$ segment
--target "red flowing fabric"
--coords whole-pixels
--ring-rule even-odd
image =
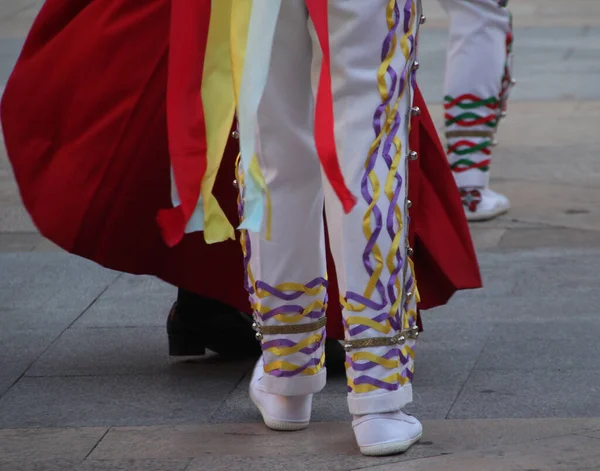
[[[172,249],[164,243],[156,217],[158,210],[171,207],[169,146],[167,136],[167,91],[170,8],[169,0],[125,1],[105,0],[47,0],[34,24],[4,94],[0,110],[7,149],[26,208],[42,234],[66,250],[117,271],[153,275],[175,285],[249,311],[248,299],[243,287],[243,258],[238,240],[206,245],[201,233],[188,234]],[[445,155],[418,89],[414,101],[424,112],[412,121],[411,148],[421,153],[419,160],[410,163],[409,196],[413,201],[410,234],[423,309],[445,304],[456,290],[481,287],[481,280],[461,202]],[[213,191],[233,225],[237,224],[236,192],[233,185],[237,142],[228,145]],[[328,334],[334,338],[343,338],[339,306],[332,302],[328,311]],[[334,268],[329,253],[330,299],[338,299]]]
[[[185,228],[197,205],[200,195],[201,184],[207,168],[207,148],[204,112],[201,94],[203,73],[192,73],[203,69],[209,33],[211,6],[211,0],[200,0],[192,2],[171,1],[171,20],[167,88],[167,129],[172,170],[180,201],[180,206],[160,211],[158,217],[165,241],[171,247],[180,242],[184,235]]]

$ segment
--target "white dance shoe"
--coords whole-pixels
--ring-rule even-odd
[[[266,426],[273,430],[286,431],[295,431],[307,428],[310,422],[312,405],[312,394],[299,396],[284,396],[268,393],[262,386],[260,381],[264,374],[263,363],[263,358],[261,357],[256,364],[252,376],[249,390],[251,399],[259,410]]]
[[[398,410],[397,412],[378,414],[371,414],[360,416],[356,416],[352,423],[356,439],[362,454],[368,456],[381,456],[398,454],[406,451],[422,437],[423,430],[420,422],[415,418]]]
[[[472,189],[460,189],[460,193],[467,220],[470,221],[485,221],[493,219],[507,212],[510,208],[510,203],[507,197],[488,188],[480,189],[474,188]]]

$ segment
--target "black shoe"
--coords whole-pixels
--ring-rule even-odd
[[[252,328],[252,318],[247,313],[242,313],[227,305],[208,298],[203,298],[192,293],[180,290],[177,301],[173,306],[167,320],[167,331],[169,342],[169,355],[174,356],[197,356],[204,355],[207,349],[215,352],[224,357],[243,358],[259,357],[261,350],[260,345],[255,336],[255,332]]]
[[[167,330],[169,342],[169,356],[203,356],[208,349],[226,358],[247,358],[258,357],[261,353],[260,345],[255,336],[255,332],[252,328],[253,321],[251,316],[223,303],[180,289],[178,295],[178,300],[174,303],[167,320]],[[327,339],[325,345],[327,369],[330,374],[338,374],[345,371],[345,352],[341,344],[336,339]]]
[[[326,341],[325,346],[327,374],[330,376],[345,374],[345,365],[346,353],[342,343],[335,339],[328,339]]]

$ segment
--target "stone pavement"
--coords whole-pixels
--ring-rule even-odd
[[[516,71],[519,82],[503,126],[492,174],[495,188],[508,194],[514,206],[507,217],[472,227],[485,280],[484,290],[458,294],[449,305],[425,314],[426,330],[419,345],[413,412],[425,420],[425,438],[405,456],[380,459],[361,458],[354,445],[345,405],[343,378],[333,377],[315,402],[315,423],[303,433],[279,434],[266,430],[246,395],[250,362],[225,362],[215,357],[173,362],[166,354],[164,320],[176,289],[153,279],[119,274],[64,253],[37,234],[21,205],[5,154],[0,153],[0,471],[84,470],[179,471],[258,469],[461,471],[577,471],[600,469],[600,378],[598,342],[600,331],[598,276],[600,269],[600,166],[598,155],[600,102],[600,0],[512,0],[516,27]],[[446,21],[436,1],[424,0],[428,20],[422,36],[420,83],[438,118]],[[0,89],[6,81],[28,27],[42,1],[0,0]]]

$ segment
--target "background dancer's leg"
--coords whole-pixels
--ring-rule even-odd
[[[510,86],[510,50],[512,46],[511,20],[509,11],[497,0],[439,0],[450,17],[450,28],[444,90],[446,133],[448,144],[448,155],[463,202],[468,220],[483,220],[495,217],[507,211],[510,205],[507,198],[489,189],[489,174],[496,131],[503,111]]]

